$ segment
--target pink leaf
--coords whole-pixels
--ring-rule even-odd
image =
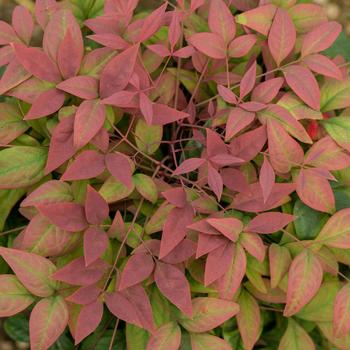
[[[284,79],[280,77],[276,78],[270,79],[256,86],[252,93],[252,100],[257,101],[263,103],[269,103],[276,97],[282,86],[284,81]]]
[[[236,32],[236,27],[235,23],[234,18],[230,10],[226,4],[223,0],[212,0],[210,3],[208,22],[211,32],[218,34],[224,41],[226,43],[228,43],[234,39]]]
[[[337,294],[334,303],[334,315],[333,320],[334,330],[334,334],[336,338],[342,338],[346,336],[350,331],[350,315],[349,311],[350,305],[350,285],[346,284]]]
[[[75,340],[75,345],[79,344],[86,337],[96,330],[102,319],[103,313],[103,304],[101,301],[97,300],[90,304],[83,306],[78,315],[75,328],[75,332],[74,336]]]
[[[171,350],[175,350],[179,349],[181,341],[181,330],[176,322],[171,322],[163,325],[151,336],[148,342],[146,350],[164,350],[166,349]]]
[[[164,17],[167,6],[167,4],[166,3],[161,6],[152,12],[151,13],[144,21],[142,26],[140,30],[140,33],[138,38],[138,42],[143,42],[152,36],[157,32],[161,25]]]
[[[160,57],[164,58],[170,56],[171,54],[171,53],[167,47],[161,44],[152,44],[154,45],[149,45],[147,46],[149,50],[150,50]]]
[[[105,232],[97,228],[91,227],[85,231],[84,238],[84,254],[86,266],[90,265],[94,262],[104,253],[107,248],[108,244],[108,237]]]
[[[98,98],[98,81],[94,78],[90,76],[77,76],[64,81],[60,83],[56,86],[58,89],[66,92],[70,94],[87,100],[94,99]]]
[[[225,140],[228,141],[237,134],[253,122],[255,118],[255,113],[249,112],[246,111],[239,107],[235,108],[233,108],[230,112],[227,122],[226,127],[226,131]]]
[[[270,194],[275,183],[275,173],[271,165],[266,156],[264,156],[264,161],[261,168],[260,173],[259,181],[262,191],[264,199],[264,202],[266,202]]]
[[[254,62],[251,66],[246,72],[243,77],[240,84],[240,99],[242,99],[246,96],[251,92],[255,85],[256,79],[256,71],[257,67],[256,62],[255,60]]]
[[[105,156],[106,167],[111,174],[119,181],[129,188],[132,186],[132,169],[130,161],[128,157],[121,153],[117,152],[113,153],[110,153]]]
[[[193,209],[188,205],[182,208],[173,208],[167,217],[163,229],[160,251],[159,257],[162,258],[169,254],[186,236],[187,232],[187,226],[191,224],[193,220]]]
[[[195,49],[191,46],[187,46],[182,48],[178,50],[176,50],[173,54],[173,56],[180,58],[188,58],[192,56],[195,52]]]
[[[56,127],[53,131],[49,150],[48,159],[45,170],[46,175],[51,172],[57,168],[69,159],[75,154],[75,149],[73,143],[74,117],[69,117],[63,119]]]
[[[239,220],[235,218],[231,217],[228,217],[224,218],[208,218],[207,221],[208,223],[221,233],[227,238],[233,242],[237,241],[239,237],[239,235],[242,231],[243,227],[243,223]]]
[[[247,252],[258,260],[258,261],[263,262],[264,260],[266,251],[263,240],[261,238],[258,234],[247,232],[243,232],[240,237],[240,243]]]
[[[218,85],[218,92],[221,97],[227,102],[231,104],[237,104],[238,101],[236,96],[231,89],[228,88],[221,85]]]
[[[116,50],[123,50],[127,49],[130,45],[130,44],[117,34],[113,33],[99,33],[101,34],[96,34],[87,36],[87,39],[88,38],[108,48],[110,48]]]
[[[20,38],[28,45],[31,39],[34,27],[34,23],[32,14],[30,12],[26,7],[22,6],[16,6],[12,14],[12,25],[15,31]]]
[[[238,290],[245,275],[246,271],[247,259],[244,250],[240,244],[236,244],[234,251],[234,257],[231,261],[231,265],[227,271],[218,281],[218,287],[220,298],[228,300],[232,300],[234,296]]]
[[[31,107],[29,111],[26,115],[24,119],[29,120],[36,119],[50,115],[56,112],[63,106],[65,99],[65,93],[55,88],[52,88],[42,93],[36,98]],[[51,101],[48,105],[47,101]]]
[[[84,208],[80,205],[76,203],[68,202],[58,202],[60,203],[55,203],[43,205],[38,206],[40,213],[46,217],[55,225],[61,228],[70,232],[77,232],[85,229],[88,225],[85,218]]]
[[[299,174],[296,181],[296,190],[298,195],[303,202],[310,207],[316,210],[324,212],[333,213],[335,209],[335,198],[332,189],[329,184],[328,180],[322,177],[311,169],[302,169]]]
[[[66,299],[66,301],[74,303],[81,305],[87,305],[93,302],[98,298],[102,291],[101,288],[96,285],[88,285],[90,286],[81,287],[68,297],[64,299]]]
[[[247,55],[256,43],[257,40],[257,36],[253,34],[248,34],[246,35],[242,35],[232,41],[229,46],[228,51],[228,55],[231,57],[235,58],[239,58],[244,56]]]
[[[208,184],[209,186],[213,191],[218,199],[219,201],[220,199],[222,194],[223,188],[223,181],[221,176],[217,170],[209,163],[208,164]]]
[[[119,286],[119,290],[122,290],[138,284],[142,282],[150,276],[154,269],[154,262],[152,257],[148,254],[144,253],[139,253],[141,254],[136,254],[131,256],[128,260],[122,272],[120,279]]]
[[[139,45],[134,45],[121,53],[108,62],[102,72],[100,80],[100,88],[101,96],[104,98],[108,97],[122,90],[127,86],[134,71],[135,66],[139,49]]]
[[[0,94],[2,95],[4,94],[13,88],[17,87],[20,84],[30,78],[31,74],[25,70],[23,66],[21,65],[17,59],[13,59],[8,65],[0,80]]]
[[[181,111],[179,111],[164,104],[156,103],[154,104],[153,105],[153,125],[165,125],[174,122],[179,121],[188,117],[189,117],[189,114]]]
[[[207,286],[217,280],[226,273],[229,268],[233,258],[234,248],[233,244],[231,242],[227,242],[226,244],[219,247],[209,253],[206,260],[204,281],[204,285]]]
[[[109,211],[109,207],[107,203],[99,193],[92,186],[88,185],[87,190],[85,204],[85,211],[87,220],[90,224],[97,225],[102,224],[104,220],[108,217]]]
[[[134,98],[138,95],[136,91],[120,91],[115,93],[103,100],[102,99],[102,104],[112,105],[113,106],[125,108],[138,108],[139,104],[136,98]]]
[[[200,52],[211,58],[216,59],[224,59],[226,56],[226,46],[225,42],[218,34],[212,33],[196,33],[189,38],[189,43],[193,46]]]
[[[322,267],[317,258],[308,250],[306,249],[294,259],[290,267],[288,277],[288,281],[287,300],[283,315],[288,318],[301,310],[303,306],[307,304],[315,295],[321,286],[323,275]]]
[[[51,276],[57,269],[51,261],[33,253],[30,253],[15,249],[0,247],[0,254],[2,257],[11,268],[19,280],[25,287],[29,291],[36,296],[45,297],[51,296],[57,286],[51,278]]]
[[[180,208],[185,206],[187,202],[186,193],[182,187],[174,187],[176,188],[171,188],[163,192],[162,191],[162,196],[170,203]]]
[[[105,121],[106,115],[105,106],[101,104],[100,100],[86,100],[79,106],[75,116],[74,127],[74,144],[77,149],[79,149],[83,147],[90,142],[93,137],[97,134],[102,127]]]
[[[296,40],[296,30],[292,19],[286,9],[278,8],[275,15],[269,34],[268,39],[268,45],[271,53],[277,65],[280,66],[281,62],[291,53],[294,47]]]
[[[213,163],[218,166],[221,167],[233,165],[238,165],[244,163],[244,160],[236,157],[228,153],[225,153],[221,154],[217,154],[211,157],[210,158],[210,162]]]
[[[215,235],[199,234],[198,238],[196,255],[196,259],[213,251],[221,246],[225,246],[227,242],[227,239],[221,235]]]
[[[340,24],[334,21],[330,21],[332,22],[327,22],[320,25],[305,35],[302,45],[302,56],[307,56],[307,55],[320,52],[330,47],[339,35],[342,29]]]
[[[308,105],[312,108],[316,110],[320,110],[320,90],[317,82],[315,78],[308,68],[298,65],[293,65],[287,67],[283,69],[285,78],[288,84],[298,97],[304,101]]]
[[[82,60],[84,54],[84,50],[83,41],[81,34],[73,37],[72,31],[68,27],[68,29],[59,47],[57,55],[57,60],[58,66],[62,75],[64,79],[72,78],[78,73]],[[76,43],[79,42],[79,44]]]
[[[206,162],[206,160],[201,158],[189,158],[191,159],[187,159],[180,164],[173,173],[175,175],[180,175],[184,174],[189,173],[197,169]]]
[[[154,278],[157,285],[162,294],[168,299],[176,306],[185,314],[191,317],[192,313],[192,308],[190,288],[189,284],[184,274],[177,268],[169,264],[158,262],[156,266]]]
[[[181,35],[181,29],[179,16],[177,12],[173,10],[171,22],[170,23],[168,35],[168,39],[170,44],[171,50],[173,51],[176,45],[180,39]]]
[[[30,343],[32,349],[45,350],[50,348],[56,341],[64,331],[68,323],[69,315],[67,304],[61,296],[53,296],[55,297],[45,298],[41,300],[36,304],[31,313],[29,323]]]
[[[6,22],[1,20],[0,23],[0,45],[7,45],[14,42],[17,43],[21,42],[20,41],[16,34],[16,33],[12,27],[7,23]]]
[[[26,70],[32,74],[39,79],[44,80],[51,82],[57,83],[61,80],[61,76],[56,65],[55,64],[42,49],[31,47],[28,48],[21,44],[13,44],[14,50],[17,58]],[[37,63],[40,62],[40,64]]]
[[[140,93],[140,109],[147,123],[147,124],[151,125],[152,124],[153,114],[153,105],[152,103],[146,94],[142,93]]]
[[[67,283],[73,285],[84,286],[88,286],[94,284],[99,281],[108,269],[108,265],[104,261],[100,259],[91,264],[87,267],[85,266],[85,262],[83,257],[79,257],[81,258],[76,259],[69,263],[59,270],[53,275],[53,278],[59,281]]]
[[[87,179],[93,178],[98,176],[104,171],[105,167],[104,160],[104,156],[96,151],[90,150],[86,150],[78,155],[65,172],[60,179],[63,181],[69,181]]]
[[[309,55],[305,57],[304,57],[303,61],[308,67],[310,69],[316,73],[321,74],[327,77],[334,78],[338,80],[342,80],[343,76],[341,71],[333,61],[327,57],[323,55],[317,54],[312,54],[314,55]]]
[[[258,215],[250,221],[245,230],[251,232],[268,234],[266,233],[272,233],[276,232],[280,230],[291,222],[295,220],[295,217],[292,215],[276,212],[269,212],[267,213],[263,213]]]

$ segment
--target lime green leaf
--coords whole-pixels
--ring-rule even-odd
[[[157,151],[160,145],[163,135],[163,127],[159,125],[148,125],[143,119],[139,119],[136,125],[135,130],[135,141],[137,146],[140,151],[144,152],[149,155],[151,155]]]

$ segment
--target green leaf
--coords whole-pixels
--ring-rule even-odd
[[[328,215],[315,210],[309,207],[302,202],[298,199],[295,204],[293,213],[296,218],[294,222],[295,232],[296,230],[296,236],[301,240],[313,240],[319,233],[324,225],[327,221],[329,217]]]
[[[157,202],[158,196],[158,192],[157,187],[155,183],[151,177],[143,174],[137,174],[133,175],[133,181],[135,185],[136,189],[141,195],[143,197],[147,200],[153,203]]]
[[[14,146],[0,151],[0,188],[4,189],[19,188],[32,185],[41,180],[44,176],[44,169],[46,162],[48,153],[47,149],[41,148],[21,146]]]
[[[12,209],[19,200],[25,193],[25,189],[15,189],[11,190],[0,190],[0,231],[2,231],[3,230],[7,219]]]
[[[350,76],[340,81],[333,79],[329,79],[325,82],[321,88],[321,111],[323,112],[350,107]]]
[[[327,132],[333,139],[337,143],[348,151],[350,151],[350,116],[339,116],[322,121],[322,125],[323,125]]]
[[[60,338],[56,341],[57,342],[48,349],[50,350],[74,350],[75,348],[72,338],[67,334],[69,333],[65,333],[60,336]]]
[[[139,350],[146,349],[147,344],[149,339],[149,333],[145,330],[134,325],[130,324],[126,324],[126,341],[128,350]]]
[[[337,57],[335,56],[340,55],[344,57],[346,61],[350,61],[350,37],[344,32],[342,32],[338,37],[331,47],[324,51],[323,53],[332,58]]]
[[[159,125],[148,125],[143,119],[139,119],[136,125],[135,130],[135,141],[137,146],[140,151],[144,152],[149,155],[154,154],[158,149],[160,145],[163,135],[163,127]]]
[[[113,332],[112,330],[108,330],[102,333],[96,332],[84,340],[81,347],[81,350],[92,350],[90,349],[99,350],[104,350],[109,349],[109,346],[112,339]],[[117,331],[115,339],[114,344],[111,350],[126,350],[126,344],[124,334],[123,332]],[[142,350],[144,349],[139,349]]]
[[[129,188],[125,185],[111,176],[104,183],[100,189],[99,193],[100,193],[103,198],[109,203],[111,203],[116,202],[128,197],[133,191],[134,189],[134,184]]]
[[[9,337],[15,341],[29,343],[29,321],[27,316],[23,314],[20,314],[13,316],[6,319],[4,323],[4,329],[6,333]]]

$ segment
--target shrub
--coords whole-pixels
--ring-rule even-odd
[[[29,327],[31,349],[74,349],[68,330],[80,348],[146,350],[265,349],[350,349],[350,189],[350,81],[345,60],[339,56],[330,58],[322,52],[331,46],[342,30],[339,24],[328,20],[320,6],[295,0],[247,1],[201,0],[166,2],[151,10],[134,0],[71,0],[57,4],[54,0],[36,0],[34,8],[15,7],[11,25],[0,21],[0,62],[5,68],[0,81],[1,102],[0,121],[0,225],[1,235],[0,316],[7,317],[5,328],[10,334],[17,322]],[[42,40],[42,47],[30,46]]]

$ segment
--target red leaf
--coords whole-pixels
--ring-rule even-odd
[[[350,303],[350,285],[346,284],[337,294],[334,303],[334,310],[333,314],[334,314],[333,320],[334,330],[334,334],[336,338],[342,338],[346,336],[350,331],[350,315],[349,311]]]
[[[62,75],[64,79],[72,78],[78,73],[82,60],[84,53],[84,48],[83,39],[81,33],[77,32],[73,38],[72,31],[68,28],[62,41],[60,44],[57,55],[57,60],[58,66]]]
[[[12,44],[17,58],[26,70],[32,74],[39,79],[44,80],[55,83],[59,82],[61,80],[61,76],[56,65],[55,64],[42,49],[31,47],[28,48],[21,44]],[[40,62],[40,64],[37,63]]]
[[[12,25],[15,31],[20,38],[28,45],[31,39],[34,27],[34,23],[32,14],[31,13],[26,7],[22,6],[16,6],[12,14]]]
[[[295,220],[295,217],[292,215],[276,212],[270,212],[264,213],[258,215],[250,221],[245,230],[251,232],[267,234],[268,233],[272,233],[276,232],[280,230],[291,222]]]
[[[250,112],[246,111],[241,108],[238,107],[231,110],[227,121],[226,128],[225,140],[228,141],[237,134],[253,122],[255,118],[255,113]]]
[[[180,164],[173,173],[175,175],[179,175],[192,172],[193,171],[197,169],[206,162],[206,160],[201,158],[189,158],[191,159],[187,159]]]
[[[85,218],[84,208],[80,205],[76,203],[68,202],[59,202],[43,205],[37,206],[40,213],[46,217],[55,225],[61,228],[70,232],[77,232],[85,229],[88,225]]]
[[[107,294],[106,299],[106,303],[110,311],[117,317],[127,322],[143,328],[153,333],[154,331],[154,325],[151,305],[147,294],[143,288],[139,285],[137,285],[124,290],[125,291],[120,292],[116,292],[112,294]]]
[[[158,262],[156,266],[154,278],[157,285],[162,294],[185,314],[191,317],[192,313],[192,308],[190,288],[189,284],[184,274],[177,268],[169,264]]]
[[[209,253],[206,260],[204,281],[204,285],[207,286],[217,280],[226,273],[229,268],[233,258],[234,247],[231,242],[227,242],[226,244],[219,247]]]
[[[94,78],[90,76],[78,76],[71,78],[60,83],[55,87],[70,94],[87,100],[94,99],[98,98],[98,81]]]
[[[87,179],[93,178],[99,176],[103,172],[105,168],[104,157],[103,155],[95,151],[91,150],[87,150],[79,154],[71,164],[62,176],[61,180],[65,181],[69,181]]]
[[[233,165],[239,165],[245,162],[243,161],[245,160],[236,157],[228,153],[225,153],[221,154],[217,154],[211,157],[210,158],[211,163],[213,163],[218,166],[221,167],[223,167]]]
[[[302,45],[302,50],[301,50],[303,57],[313,53],[317,53],[322,51],[330,47],[339,35],[342,29],[340,24],[334,21],[330,22],[327,22],[320,25],[305,35]]]
[[[270,163],[267,158],[267,157],[264,156],[264,161],[260,170],[260,174],[259,181],[262,191],[264,200],[264,202],[266,202],[272,190],[275,183],[275,173]]]
[[[104,220],[108,217],[109,211],[109,207],[107,203],[103,198],[92,186],[88,185],[87,190],[85,204],[85,211],[87,220],[90,224],[97,225],[102,224]]]
[[[137,92],[133,91],[120,91],[115,93],[103,100],[102,99],[102,104],[112,105],[113,106],[125,108],[138,108],[139,104],[136,99]]]
[[[143,22],[138,39],[138,42],[143,42],[152,36],[157,32],[161,25],[164,17],[167,6],[167,4],[166,3],[161,6],[155,10],[151,12],[151,13]]]
[[[177,12],[173,10],[172,17],[169,27],[168,38],[171,49],[173,51],[176,45],[180,39],[181,35],[181,29],[179,16]]]
[[[89,227],[84,234],[84,250],[85,266],[89,266],[103,255],[108,247],[109,240],[106,232],[98,228],[94,227]]]
[[[225,42],[218,34],[212,33],[196,33],[189,38],[189,43],[193,46],[200,52],[211,58],[216,59],[224,59],[226,56],[226,46]]]
[[[218,199],[219,201],[220,199],[222,194],[223,188],[223,181],[221,176],[217,170],[209,163],[208,164],[208,184],[209,186],[213,191]]]
[[[324,212],[333,213],[335,209],[335,198],[331,187],[330,186],[329,182],[311,169],[302,169],[299,174],[296,181],[296,190],[298,195],[303,202],[310,207],[316,210]]]
[[[109,62],[105,67],[102,72],[100,80],[100,91],[103,98],[113,95],[113,94],[122,90],[127,86],[134,71],[136,61],[139,50],[139,46],[138,44],[131,47],[119,54],[111,60]]]
[[[297,256],[293,261],[290,267],[288,277],[288,283],[287,300],[283,315],[288,318],[301,310],[303,306],[307,304],[315,295],[321,286],[323,275],[322,266],[316,257],[309,250],[305,250]]]
[[[103,291],[96,285],[88,285],[90,286],[81,287],[76,291],[68,297],[64,298],[69,302],[81,305],[87,305],[95,301],[101,293]]]
[[[69,117],[63,119],[56,127],[53,131],[49,150],[48,159],[45,170],[46,175],[51,172],[57,168],[69,159],[75,154],[75,150],[73,142],[74,117]]]
[[[86,337],[96,330],[102,319],[103,313],[103,304],[101,301],[97,300],[90,304],[83,306],[78,315],[75,328],[75,332],[74,336],[75,340],[75,345],[79,344]]]
[[[221,233],[227,238],[233,242],[237,241],[239,237],[239,235],[242,231],[243,227],[243,223],[239,220],[235,218],[231,217],[228,217],[224,218],[208,218],[207,221],[208,223]]]
[[[283,84],[284,80],[282,77],[280,77],[276,78],[270,79],[256,86],[252,93],[252,100],[257,101],[263,103],[270,103],[277,95],[281,88]]]
[[[231,57],[235,58],[239,58],[244,56],[248,54],[255,44],[257,40],[257,36],[253,34],[248,34],[246,35],[242,35],[232,41],[229,46],[228,51],[228,55]]]
[[[79,106],[75,116],[74,127],[74,144],[77,149],[79,149],[83,147],[90,142],[93,137],[97,134],[102,127],[105,121],[106,115],[105,106],[101,104],[100,100],[86,100]]]
[[[296,40],[296,32],[294,24],[291,17],[286,9],[278,8],[275,15],[269,34],[268,39],[268,45],[271,53],[277,65],[280,66],[281,62],[291,53],[294,47]]]
[[[162,259],[165,263],[172,264],[178,264],[184,262],[194,255],[195,255],[197,246],[192,240],[188,239],[185,239],[177,245],[170,253],[163,258]]]
[[[227,243],[227,239],[224,237],[220,235],[215,235],[199,234],[198,238],[196,255],[196,259],[200,258],[200,257],[213,251],[218,248],[218,247],[223,246]]]
[[[152,257],[148,254],[144,253],[139,253],[141,254],[136,254],[131,256],[128,260],[122,272],[118,288],[120,290],[136,285],[142,282],[150,276],[154,269],[154,262]]]
[[[231,89],[228,88],[222,85],[218,85],[218,87],[217,87],[219,95],[227,102],[231,104],[237,104],[238,101],[236,96]]]
[[[333,61],[327,57],[323,55],[318,54],[315,54],[307,56],[303,59],[303,61],[308,67],[310,69],[316,73],[321,74],[327,77],[334,78],[340,80],[342,80],[343,76],[341,71]]]
[[[187,232],[187,226],[191,224],[193,220],[193,210],[191,206],[186,206],[182,208],[173,208],[169,214],[164,224],[161,242],[160,252],[159,257],[162,258],[169,254],[186,236]]]
[[[207,135],[206,140],[207,153],[210,158],[218,154],[227,154],[227,148],[225,144],[218,133],[207,128],[206,131]]]
[[[189,114],[181,111],[179,111],[164,104],[156,103],[154,104],[153,105],[153,120],[152,124],[155,125],[164,125],[178,121],[189,117]]]
[[[241,82],[240,83],[240,98],[241,100],[251,92],[255,85],[256,81],[256,71],[257,67],[256,62],[255,60],[253,63],[246,72],[242,78]]]
[[[53,278],[59,281],[67,283],[73,285],[84,286],[88,286],[93,284],[100,280],[105,273],[108,268],[107,263],[100,259],[91,264],[87,268],[85,265],[84,259],[85,258],[81,257],[74,260],[66,265],[55,273],[54,272]]]
[[[228,43],[234,39],[236,32],[236,27],[235,23],[234,18],[230,10],[226,4],[223,0],[212,0],[210,3],[208,22],[211,32],[218,34],[224,41],[226,43]]]
[[[186,205],[187,201],[186,193],[182,187],[174,187],[176,188],[171,188],[163,192],[162,191],[162,196],[170,203],[176,206],[177,207],[183,207]]]
[[[292,65],[283,69],[284,75],[286,80],[288,84],[298,97],[304,101],[308,105],[312,108],[316,110],[320,110],[320,90],[317,82],[314,76],[309,69],[300,65]]]
[[[117,34],[113,33],[101,33],[99,34],[89,35],[86,37],[108,48],[110,48],[116,50],[123,50],[127,49],[130,45],[130,44]],[[100,19],[103,19],[101,15]]]
[[[50,115],[56,112],[63,106],[65,99],[65,93],[55,88],[52,88],[40,94],[34,101],[29,111],[26,115],[24,119],[29,120],[36,119]],[[47,103],[48,100],[51,103]]]
[[[30,78],[31,74],[25,70],[23,66],[21,65],[17,59],[13,59],[8,65],[0,80],[0,94],[2,95],[9,91],[10,89],[14,88],[29,78]]]
[[[106,167],[111,174],[119,181],[129,188],[132,186],[132,169],[130,161],[128,157],[121,153],[117,152],[113,153],[110,153],[105,156]]]

